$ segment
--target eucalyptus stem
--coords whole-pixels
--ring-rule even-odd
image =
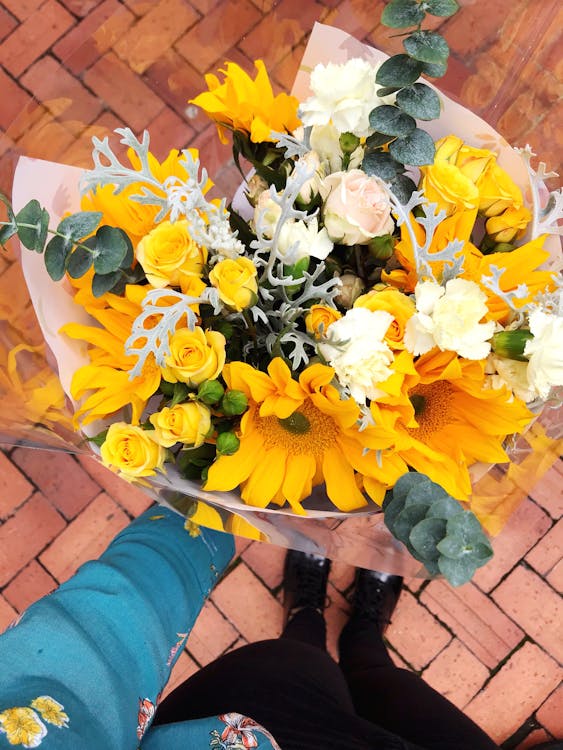
[[[21,228],[25,228],[37,230],[38,228],[37,224],[21,223],[17,223],[18,231],[20,227]],[[73,241],[74,247],[80,247],[86,250],[90,253],[94,253],[93,249],[84,244],[77,242]],[[47,232],[53,235],[58,236],[66,240],[67,236],[56,230],[49,228],[48,227]],[[6,226],[13,224],[10,222],[0,221],[0,226]]]

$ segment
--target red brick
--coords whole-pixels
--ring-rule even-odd
[[[187,644],[187,648],[192,656],[203,666],[209,663],[226,651],[239,639],[239,633],[221,613],[212,602],[208,601],[203,608],[189,637]]]
[[[191,4],[203,15],[208,14],[221,0],[191,0]]]
[[[108,495],[131,515],[136,517],[153,504],[152,498],[136,486],[121,478],[107,468],[94,457],[84,456],[79,456],[78,459],[81,465],[94,481],[103,488]]]
[[[563,514],[563,460],[558,460],[554,466],[544,475],[538,484],[534,487],[530,493],[534,500],[539,504],[556,520],[560,518]]]
[[[244,561],[250,568],[266,585],[270,589],[276,588],[282,583],[284,562],[286,554],[286,550],[277,546],[265,543],[256,542],[252,544],[243,552],[242,557]]]
[[[563,600],[539,576],[519,565],[500,585],[492,595],[495,600],[509,616],[519,624],[539,645],[556,658],[563,662],[563,631],[561,626],[563,622]]]
[[[0,7],[0,40],[4,39],[5,37],[9,35],[18,24],[14,17],[10,14],[2,7]]]
[[[74,574],[79,566],[89,560],[96,559],[107,547],[112,540],[129,522],[128,518],[106,494],[101,493],[87,508],[78,515],[40,557],[40,562],[58,582],[62,582]]]
[[[31,604],[54,590],[57,586],[57,582],[33,559],[27,567],[20,572],[3,591],[3,595],[6,599],[18,612],[22,612]]]
[[[451,640],[451,636],[429,612],[407,591],[403,590],[400,597],[390,626],[386,633],[387,639],[403,658],[409,664],[416,670],[426,667]]]
[[[541,725],[546,729],[555,737],[563,737],[563,684],[558,689],[553,692],[549,697],[541,706],[536,713],[536,718]]]
[[[91,13],[65,35],[53,48],[54,54],[63,62],[65,66],[75,74],[81,73],[112,47],[130,27],[136,17],[116,0],[106,0]]]
[[[115,44],[114,49],[118,56],[125,61],[134,72],[142,74],[198,20],[199,16],[197,12],[183,0],[160,0],[148,13]]]
[[[489,676],[489,671],[458,639],[454,639],[431,663],[429,667],[421,674],[424,680],[445,697],[461,709],[468,703],[481,688]]]
[[[249,547],[255,543],[248,539],[241,537],[234,537],[235,545],[235,559],[241,556],[244,551]]]
[[[516,750],[533,750],[537,745],[552,739],[550,735],[542,729],[536,729],[527,736],[524,741],[517,746]]]
[[[49,56],[44,56],[30,67],[20,79],[21,83],[57,118],[63,120],[74,120],[84,123],[90,123],[99,115],[103,104],[83,87],[81,83],[53,58]]]
[[[61,452],[39,451],[31,451],[27,449],[16,449],[12,455],[13,460],[31,479],[35,484],[53,504],[67,519],[71,519],[79,513],[100,491],[100,487],[92,481],[72,456]]]
[[[280,90],[290,93],[306,47],[305,41],[302,41],[283,58],[277,64],[274,68],[268,71],[273,82],[278,86]]]
[[[551,586],[560,593],[563,594],[563,560],[560,560],[554,567],[547,577],[547,581],[551,584]]]
[[[17,512],[13,517],[0,526],[0,586],[4,585],[12,578],[52,540],[60,533],[65,526],[65,521],[57,512],[44,496],[36,492]]]
[[[4,632],[9,625],[16,619],[17,613],[4,598],[0,595],[0,634]]]
[[[247,641],[252,642],[266,638],[277,637],[281,631],[282,619],[282,608],[280,604],[245,564],[241,563],[217,586],[212,595],[212,601],[223,614],[242,635]]]
[[[0,453],[0,519],[6,518],[11,513],[27,499],[33,491],[33,487],[30,484],[9,459],[2,453]]]
[[[557,663],[534,644],[525,643],[494,676],[485,687],[465,708],[465,713],[487,732],[495,742],[500,743],[510,737],[558,685],[562,676],[562,672]]]
[[[203,131],[196,136],[190,145],[192,147],[198,149],[200,161],[205,167],[210,175],[215,175],[224,167],[230,164],[232,159],[231,150],[229,146],[221,143],[217,135],[215,126],[210,124],[207,129]]]
[[[217,60],[223,61],[224,52],[237,43],[242,38],[248,39],[249,31],[261,20],[261,14],[249,0],[237,0],[237,3],[222,5],[218,6],[191,28],[176,45],[177,51],[187,59],[198,70],[202,73],[207,72]],[[272,37],[267,37],[267,46],[278,46],[271,44]]]
[[[493,541],[494,557],[488,564],[478,570],[472,579],[483,591],[490,591],[546,533],[552,524],[549,518],[537,505],[525,499],[517,509],[513,512],[503,530]]]
[[[96,7],[99,4],[100,0],[60,0],[63,4],[70,12],[79,17],[85,16],[91,13]]]
[[[21,314],[25,309],[29,301],[29,295],[21,267],[18,263],[13,263],[3,272],[2,279],[2,285],[4,289],[10,289],[12,295],[9,300],[0,295],[0,319],[9,320]]]
[[[85,84],[89,87],[99,96],[106,101],[118,117],[122,118],[124,123],[137,131],[142,130],[149,122],[155,118],[164,106],[162,101],[121,61],[113,53],[109,53],[97,61],[94,66],[87,71],[84,77]]]
[[[523,632],[485,595],[471,583],[455,589],[443,581],[437,580],[431,582],[421,594],[420,601],[430,609],[442,621],[455,632],[457,637],[489,668],[493,668],[514,649],[524,636]]]
[[[170,678],[163,692],[161,700],[169,695],[174,689],[199,670],[197,663],[192,659],[186,651],[182,651],[171,673]]]
[[[367,3],[358,3],[353,0],[344,0],[338,3],[322,20],[323,22],[340,29],[361,40],[373,31],[373,30],[379,23],[380,14],[383,8],[383,2]]]
[[[333,560],[331,564],[330,577],[330,581],[335,588],[342,593],[350,588],[354,582],[355,574],[355,567],[347,563],[337,560]]]
[[[12,123],[30,100],[30,96],[0,68],[0,90],[3,94],[0,98],[0,128],[7,130]]]
[[[12,75],[20,75],[32,62],[40,57],[74,22],[73,17],[55,0],[46,0],[46,2],[34,11],[2,44],[0,48],[0,62]]]
[[[178,116],[171,108],[165,107],[153,121],[149,123],[148,128],[151,138],[151,151],[158,159],[164,159],[173,148],[181,150],[191,145],[191,141],[194,135],[194,131],[186,121]]]
[[[53,120],[52,114],[45,113],[29,127],[25,127],[25,120],[17,123],[24,133],[17,139],[19,149],[28,156],[35,158],[41,158],[54,161],[63,161],[67,150],[76,138],[65,126]]]
[[[550,570],[563,558],[563,518],[549,530],[549,531],[527,555],[525,560],[539,573],[545,577]]]
[[[18,19],[18,20],[23,21],[34,13],[45,0],[3,0],[2,5]]]

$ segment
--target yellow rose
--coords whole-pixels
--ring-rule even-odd
[[[391,349],[398,350],[404,349],[403,339],[405,327],[408,320],[416,311],[415,305],[412,299],[393,287],[388,287],[381,290],[373,290],[358,298],[353,307],[364,307],[372,311],[382,310],[390,313],[394,318],[386,332],[384,340]]]
[[[197,245],[190,235],[188,221],[180,220],[173,223],[165,221],[158,225],[137,244],[136,257],[144,270],[150,284],[157,288],[162,288],[168,286],[183,288],[186,283],[185,276],[201,276],[203,266],[207,260],[207,250]]]
[[[435,146],[436,149],[435,153],[434,162],[445,161],[456,165],[456,160],[460,149],[463,145],[463,141],[458,137],[451,134],[436,141]]]
[[[470,210],[476,208],[479,204],[479,191],[473,182],[467,177],[462,172],[458,167],[445,161],[440,161],[432,165],[419,168],[423,174],[422,187],[425,196],[430,203],[436,203],[439,209],[444,209],[449,216],[460,210]]]
[[[221,333],[214,331],[204,332],[201,327],[196,326],[193,331],[187,328],[179,328],[170,339],[170,353],[165,359],[165,366],[162,371],[165,378],[170,382],[184,382],[191,386],[196,386],[208,379],[214,380],[221,373],[225,360],[225,338]]]
[[[519,209],[523,204],[523,197],[521,191],[508,174],[495,161],[490,163],[477,182],[480,197],[479,206],[479,211],[488,217],[496,216],[509,207]]]
[[[342,317],[341,313],[337,310],[323,305],[312,305],[305,319],[306,328],[309,333],[313,333],[318,340],[326,334],[327,330],[332,323]]]
[[[151,415],[149,419],[155,430],[155,438],[160,445],[167,448],[178,442],[199,447],[203,443],[211,428],[210,410],[195,400],[187,403],[177,404],[172,407],[166,407],[156,413]]]
[[[257,271],[252,261],[244,257],[240,257],[236,259],[226,259],[217,263],[209,275],[209,281],[218,290],[221,301],[238,312],[256,303],[258,286],[256,277]]]
[[[526,228],[532,217],[531,213],[524,205],[519,208],[508,207],[504,212],[497,216],[490,217],[486,222],[486,232],[497,243],[505,242],[509,243],[518,235],[520,235]]]
[[[121,422],[116,422],[109,427],[106,438],[101,447],[101,455],[104,465],[128,479],[155,475],[157,469],[162,469],[166,454],[165,449],[156,442],[154,430],[145,430],[140,427]]]

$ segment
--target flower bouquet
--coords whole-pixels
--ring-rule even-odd
[[[74,425],[98,450],[103,463],[126,479],[142,483],[167,501],[191,496],[212,504],[193,504],[191,522],[220,523],[218,508],[244,508],[262,522],[269,513],[291,520],[294,531],[309,518],[383,512],[386,527],[431,574],[444,574],[455,586],[465,582],[493,553],[471,504],[472,482],[488,465],[507,462],[509,441],[529,428],[537,412],[563,382],[561,285],[558,276],[560,248],[556,235],[562,194],[546,192],[544,164],[534,171],[529,150],[517,155],[486,125],[444,98],[420,76],[440,77],[447,63],[448,46],[438,33],[421,29],[427,11],[442,16],[456,12],[455,0],[393,1],[384,8],[383,23],[405,31],[404,53],[388,59],[334,29],[315,27],[293,95],[274,96],[265,67],[259,60],[254,81],[233,62],[194,100],[217,124],[221,140],[231,131],[234,157],[245,179],[232,204],[211,197],[212,184],[194,149],[171,153],[161,164],[150,154],[148,133],[140,141],[126,128],[117,131],[128,150],[128,164],[119,160],[108,141],[94,139],[94,169],[81,175],[81,203],[60,201],[78,175],[67,167],[27,161],[16,175],[14,205],[0,233],[1,242],[16,234],[30,253],[22,258],[33,302],[64,387],[74,402]],[[50,214],[36,198],[26,203],[31,178],[51,195],[45,201],[61,222],[50,229]]]

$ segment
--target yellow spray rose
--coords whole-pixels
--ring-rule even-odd
[[[216,264],[209,275],[209,281],[218,291],[221,301],[238,312],[256,303],[258,286],[256,277],[257,273],[256,268],[250,259],[243,257],[233,259],[226,259]]]
[[[190,283],[188,277],[195,276],[200,278],[203,266],[207,260],[207,250],[197,245],[191,236],[188,221],[180,220],[173,223],[165,221],[158,225],[137,244],[136,256],[144,271],[150,284],[157,288],[163,288],[167,286],[183,288]]]
[[[156,413],[151,415],[149,419],[155,430],[155,438],[160,445],[167,448],[172,446],[178,442],[198,447],[202,445],[211,428],[210,410],[195,400],[187,403],[177,404],[172,407],[166,407]]]
[[[405,348],[403,340],[406,323],[416,311],[415,303],[411,298],[391,286],[381,290],[373,290],[358,298],[353,307],[364,307],[372,311],[382,310],[388,312],[393,316],[393,320],[390,324],[384,337],[384,341],[392,350],[401,350]]]
[[[317,339],[325,335],[329,326],[334,322],[342,317],[341,313],[337,309],[318,304],[311,306],[310,310],[305,319],[306,328],[309,333],[313,333]]]
[[[145,430],[140,427],[121,422],[115,422],[109,427],[106,438],[101,447],[101,455],[104,465],[116,472],[126,479],[131,479],[156,475],[156,470],[162,469],[166,453],[164,448],[156,442],[154,430]]]
[[[184,382],[191,386],[196,386],[208,379],[214,380],[221,373],[225,360],[225,338],[221,333],[214,331],[204,332],[201,327],[196,326],[193,331],[188,328],[179,328],[170,339],[170,354],[165,357],[165,366],[163,370],[163,376],[170,382]]]
[[[521,191],[508,174],[494,161],[489,164],[482,174],[477,182],[480,197],[479,206],[479,211],[488,217],[496,216],[509,207],[519,209],[523,204],[523,197]]]
[[[431,165],[419,168],[423,176],[421,186],[425,196],[430,203],[436,203],[439,210],[445,210],[448,217],[458,211],[475,209],[479,204],[479,192],[475,184],[455,165],[445,161],[439,161]]]
[[[491,216],[486,222],[486,232],[498,243],[505,242],[509,243],[523,232],[532,218],[531,213],[524,205],[519,208],[510,207],[497,216]]]

